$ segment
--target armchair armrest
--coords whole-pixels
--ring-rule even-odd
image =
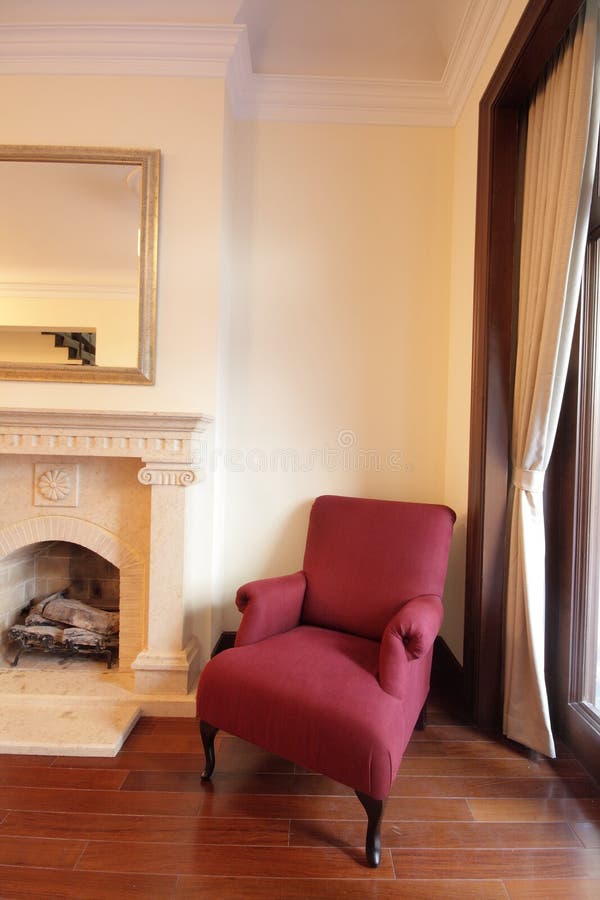
[[[237,608],[243,615],[234,645],[239,646],[248,645],[289,630],[299,625],[306,586],[306,580],[303,570],[293,574],[250,582],[239,588],[235,600]]]
[[[431,595],[424,595],[410,599],[395,615],[387,625],[382,638],[379,656],[379,680],[382,688],[388,693],[400,699],[404,697],[409,675],[409,667],[416,662],[427,657],[430,652],[441,625],[443,617],[443,607],[439,597]]]

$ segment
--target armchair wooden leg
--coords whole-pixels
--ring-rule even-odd
[[[199,724],[200,733],[205,754],[205,767],[201,775],[201,780],[205,781],[211,778],[215,765],[214,742],[215,737],[219,729],[209,724],[208,722],[201,720]]]
[[[380,834],[385,802],[384,800],[379,800],[359,791],[355,791],[356,794],[367,814],[368,822],[366,837],[366,855],[369,866],[376,867],[380,865],[381,849],[381,839]]]

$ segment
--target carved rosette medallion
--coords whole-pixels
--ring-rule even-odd
[[[78,466],[72,465],[49,467],[47,463],[35,464],[34,473],[34,505],[39,506],[63,506],[74,507],[78,505]]]
[[[71,480],[67,473],[59,469],[53,469],[45,472],[38,478],[38,491],[47,499],[53,501],[64,500],[70,493],[72,489]]]

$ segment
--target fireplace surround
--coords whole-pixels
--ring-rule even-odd
[[[71,542],[98,554],[119,570],[121,630],[119,671],[132,673],[135,694],[188,695],[209,652],[211,641],[211,615],[209,567],[210,549],[197,543],[210,527],[211,509],[210,486],[203,463],[206,456],[206,430],[212,419],[206,415],[32,410],[0,410],[0,490],[3,500],[0,510],[0,568],[20,559],[28,546],[50,541]],[[17,616],[22,602],[17,594],[12,605],[0,591],[0,624],[5,630]]]

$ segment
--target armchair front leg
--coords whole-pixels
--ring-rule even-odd
[[[368,865],[372,867],[376,867],[380,865],[381,851],[381,827],[385,803],[385,800],[379,800],[365,793],[356,790],[355,792],[364,809],[367,814],[368,822],[366,837],[366,854]]]
[[[205,767],[201,775],[201,780],[206,781],[210,779],[214,770],[215,763],[214,744],[215,737],[219,729],[205,721],[201,720],[199,724],[200,733],[205,754]]]

